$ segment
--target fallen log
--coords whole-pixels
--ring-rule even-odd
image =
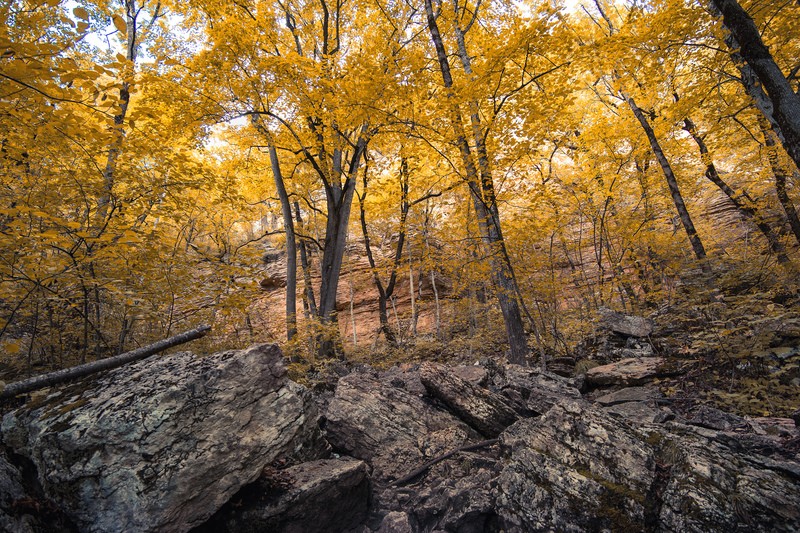
[[[62,383],[74,379],[82,377],[104,370],[116,368],[131,362],[139,360],[163,351],[170,348],[204,336],[212,328],[206,324],[194,329],[157,342],[141,348],[108,358],[45,374],[3,386],[0,381],[0,399],[7,398],[42,388]]]

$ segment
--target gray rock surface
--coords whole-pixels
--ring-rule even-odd
[[[425,362],[419,369],[420,380],[430,395],[444,403],[450,411],[486,437],[492,438],[497,436],[507,427],[517,420],[517,415],[512,407],[504,397],[474,384],[459,377],[444,366]]]
[[[325,425],[326,437],[335,449],[370,463],[373,468],[373,478],[383,482],[399,478],[431,458],[462,445],[471,440],[477,441],[482,439],[472,428],[445,411],[438,409],[418,395],[406,390],[401,379],[396,376],[388,382],[381,380],[375,373],[352,373],[340,380],[333,398],[328,406]]]
[[[35,465],[44,494],[64,509],[84,532],[164,531],[183,532],[203,522],[244,485],[254,481],[265,466],[280,457],[297,460],[316,458],[328,451],[318,431],[316,407],[302,388],[288,381],[281,352],[275,345],[259,345],[247,350],[224,352],[200,358],[186,352],[144,360],[52,392],[3,417],[2,441]]]
[[[361,461],[350,458],[340,458],[308,462],[282,470],[269,470],[254,483],[244,489],[216,516],[192,533],[259,533],[267,531],[278,533],[330,533],[348,531],[360,525],[366,517],[369,503],[370,487],[366,464]]]
[[[764,455],[724,433],[673,423],[662,424],[629,423],[584,402],[572,402],[556,406],[540,419],[521,420],[504,432],[501,439],[510,456],[499,478],[498,512],[508,531],[681,531],[796,531],[800,526],[800,464],[794,461]]]
[[[582,398],[577,385],[574,381],[548,372],[543,372],[537,369],[518,365],[508,364],[494,375],[492,385],[505,396],[530,414],[542,414],[546,412],[553,406],[562,402]]]
[[[624,386],[639,385],[647,382],[658,376],[670,374],[664,367],[665,363],[664,359],[659,357],[644,357],[640,358],[627,358],[614,363],[599,366],[589,369],[586,374],[587,383],[598,386],[622,385]]]
[[[664,398],[663,394],[657,389],[653,387],[629,387],[605,394],[594,400],[601,405],[608,406],[631,402],[648,402],[652,403],[656,400]]]
[[[637,337],[647,337],[653,332],[653,324],[651,320],[637,316],[625,315],[607,308],[600,308],[601,322],[604,326],[612,331],[626,336]]]

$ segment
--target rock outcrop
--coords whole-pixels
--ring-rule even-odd
[[[336,450],[370,463],[373,468],[373,478],[380,481],[391,481],[408,472],[411,466],[419,465],[429,458],[462,445],[469,440],[481,440],[475,431],[463,422],[446,411],[435,408],[430,401],[406,389],[406,383],[396,375],[390,380],[381,380],[376,373],[351,373],[341,379],[325,415],[325,429],[327,438]]]
[[[498,511],[509,531],[575,531],[598,530],[621,531],[794,531],[800,528],[800,463],[785,458],[762,455],[763,448],[749,449],[736,438],[722,433],[675,423],[657,424],[630,424],[584,402],[572,402],[557,406],[539,419],[520,420],[503,434],[502,441],[511,456],[499,478]]]
[[[266,465],[283,456],[295,461],[319,458],[328,451],[319,433],[315,404],[302,387],[288,381],[281,352],[275,345],[261,345],[242,351],[231,351],[203,357],[182,353],[145,360],[52,392],[3,417],[2,438],[5,444],[32,462],[45,495],[65,510],[83,532],[165,531],[180,532],[202,523],[244,485],[255,480]]]
[[[588,531],[800,531],[800,464],[796,455],[800,432],[791,419],[738,417],[706,407],[679,411],[653,384],[629,387],[667,371],[661,362],[645,361],[642,373],[631,361],[594,374],[618,376],[600,383],[628,388],[580,392],[580,382],[536,369],[492,363],[452,368],[440,364],[404,365],[381,373],[359,365],[335,370],[316,398],[326,411],[319,427],[316,405],[306,390],[287,380],[277,347],[259,346],[246,351],[222,353],[199,359],[185,353],[141,362],[40,397],[3,418],[3,441],[38,471],[39,497],[30,499],[17,456],[0,457],[0,524],[24,532],[39,533],[61,520],[64,531],[182,531],[195,527],[194,533],[240,531],[381,533]],[[53,505],[56,513],[45,523],[13,510],[15,503],[31,507]],[[78,527],[60,517],[62,510]]]

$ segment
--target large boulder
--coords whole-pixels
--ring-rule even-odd
[[[762,444],[750,446],[738,436],[670,422],[666,424],[629,423],[585,402],[567,402],[552,408],[542,419],[521,419],[502,434],[501,440],[510,456],[499,479],[498,512],[508,531],[645,531],[796,531],[800,526],[800,464],[786,457],[762,455]]]
[[[473,440],[480,440],[480,436],[465,423],[443,410],[437,408],[429,401],[414,391],[407,390],[407,382],[396,375],[388,380],[382,380],[377,374],[369,372],[360,372],[350,374],[339,380],[335,395],[327,407],[325,427],[326,437],[334,448],[371,464],[373,468],[373,478],[383,482],[398,479],[429,459]]]
[[[545,413],[554,405],[567,401],[581,399],[581,394],[575,381],[552,373],[533,368],[512,364],[497,368],[492,377],[492,386],[509,399],[515,406],[519,412],[538,415]]]
[[[67,512],[84,532],[184,532],[206,520],[243,486],[255,480],[266,465],[280,458],[297,461],[317,458],[328,452],[319,432],[315,405],[303,388],[288,381],[281,352],[276,345],[261,345],[242,351],[229,351],[204,357],[181,353],[143,360],[50,393],[3,417],[2,438],[5,444],[34,463],[43,492]]]
[[[420,379],[429,394],[443,402],[452,413],[487,437],[496,437],[507,427],[517,420],[518,416],[508,401],[502,396],[461,378],[444,366],[430,363],[425,363],[420,367],[419,372]]]

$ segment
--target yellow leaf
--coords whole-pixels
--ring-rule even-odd
[[[20,343],[17,341],[12,341],[14,342],[9,342],[5,344],[5,351],[10,355],[15,355],[19,353],[21,349]]]
[[[73,9],[73,13],[76,17],[85,21],[89,19],[89,14],[87,10],[81,7],[77,7]]]
[[[112,22],[116,29],[122,33],[127,33],[127,25],[125,21],[121,17],[117,15],[112,15]]]

